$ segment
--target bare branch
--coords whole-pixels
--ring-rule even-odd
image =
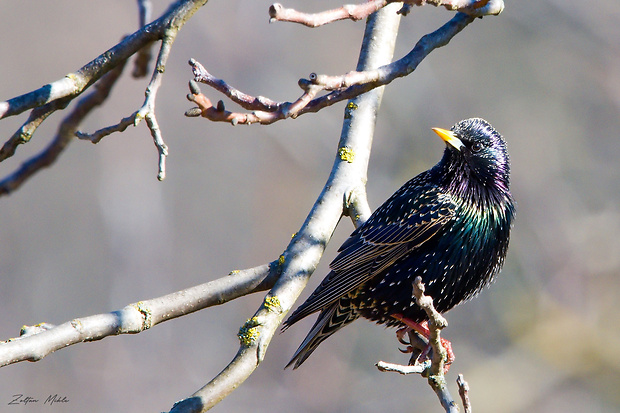
[[[423,283],[421,277],[417,276],[413,283],[413,294],[417,304],[420,307],[425,311],[429,319],[428,323],[430,332],[429,343],[433,350],[432,360],[430,370],[428,376],[428,382],[437,395],[446,412],[458,412],[459,410],[447,387],[446,381],[444,376],[445,366],[444,364],[449,354],[444,347],[440,335],[440,331],[448,325],[446,320],[434,307],[432,297],[425,295],[425,288]]]
[[[386,372],[396,372],[403,375],[414,374],[421,374],[425,372],[430,366],[430,362],[427,362],[415,365],[402,365],[380,361],[375,364],[379,371]]]
[[[284,8],[280,3],[275,3],[269,7],[270,22],[281,21],[299,23],[309,27],[315,28],[338,20],[344,20],[349,19],[355,21],[362,20],[391,2],[387,0],[372,0],[365,3],[357,5],[345,5],[339,8],[313,14],[308,14],[289,8]]]
[[[311,112],[315,112],[341,101],[352,98],[375,88],[388,84],[397,78],[406,76],[415,70],[421,61],[436,48],[444,46],[457,34],[475,19],[463,13],[458,14],[439,29],[422,37],[411,51],[401,59],[371,70],[359,70],[339,76],[316,75],[312,74],[309,79],[300,79],[299,84],[306,92],[294,102],[276,102],[263,98],[253,97],[237,91],[222,80],[209,76],[203,76],[199,65],[193,64],[198,62],[191,61],[192,66],[199,74],[195,80],[209,85],[222,92],[248,110],[254,110],[250,113],[242,113],[223,111],[218,112],[209,99],[200,93],[193,93],[187,97],[199,107],[186,112],[186,116],[194,116],[198,114],[212,121],[222,121],[234,124],[250,124],[254,123],[269,124],[290,117],[294,117]],[[316,97],[321,91],[331,91],[328,94]],[[263,102],[270,102],[267,108]]]
[[[112,125],[108,127],[103,128],[92,133],[87,133],[79,131],[76,132],[76,137],[81,140],[88,140],[95,144],[100,142],[104,137],[109,135],[115,132],[123,132],[126,128],[135,124],[135,119],[139,111],[135,111],[134,113],[127,117],[122,119],[118,124]]]
[[[62,109],[107,73],[126,61],[129,57],[158,39],[163,39],[170,34],[170,30],[178,31],[191,16],[209,0],[178,0],[158,19],[130,35],[116,45],[76,71],[67,75],[63,78],[35,90],[0,103],[0,119],[11,116],[17,115],[29,109],[45,107],[34,111],[25,125],[13,135],[0,151],[0,161],[13,155],[18,145],[29,141],[36,128],[53,110]]]
[[[228,276],[203,284],[160,297],[131,304],[120,310],[72,320],[60,325],[51,327],[46,323],[22,330],[23,335],[0,343],[0,367],[22,361],[37,361],[55,351],[77,343],[100,340],[107,337],[122,334],[132,334],[141,332],[163,322],[209,307],[222,304],[234,299],[254,292],[267,290],[273,286],[280,273],[278,261],[250,269],[231,272]]]
[[[459,374],[457,378],[457,384],[459,388],[459,394],[461,398],[464,408],[464,413],[471,413],[472,411],[471,403],[469,397],[469,384],[464,379],[463,375]]]
[[[41,169],[50,165],[54,162],[72,140],[78,126],[93,109],[105,101],[114,85],[122,73],[125,64],[121,64],[108,73],[95,84],[94,91],[80,100],[71,113],[60,123],[57,134],[48,147],[38,154],[22,164],[15,172],[0,181],[0,196],[8,194],[20,187],[23,183]],[[55,101],[39,109],[44,112],[42,116],[33,121],[27,122],[27,126],[35,129],[42,121],[41,117],[46,117],[56,109],[51,108],[59,101]],[[31,117],[40,111],[36,109],[31,113]]]
[[[146,121],[159,154],[158,171],[158,180],[162,181],[165,177],[165,161],[168,154],[168,148],[163,139],[155,114],[156,96],[162,81],[162,78],[165,71],[165,66],[178,31],[175,27],[168,30],[163,38],[155,69],[151,80],[146,90],[146,97],[143,106],[139,109],[135,119],[135,126],[144,118]]]
[[[398,0],[370,0],[364,3],[355,5],[349,4],[343,5],[342,7],[318,13],[304,13],[291,8],[286,8],[278,3],[272,4],[269,9],[270,22],[274,22],[279,21],[297,23],[313,28],[317,27],[340,20],[350,20],[357,21],[366,18],[371,14],[391,3],[398,3]],[[421,6],[428,4],[436,6],[442,6],[449,10],[462,12],[473,17],[481,17],[485,15],[497,15],[502,12],[504,7],[503,0],[405,0],[403,5],[408,6],[412,5]],[[397,11],[405,16],[408,12],[408,8]]]
[[[71,100],[68,98],[61,98],[63,99],[58,99],[32,110],[27,120],[11,137],[2,147],[0,150],[0,162],[14,155],[17,148],[20,144],[28,143],[38,128],[45,120],[49,116],[57,110],[66,108]]]
[[[357,108],[345,117],[339,147],[349,147],[356,155],[351,163],[337,155],[328,181],[301,228],[292,240],[282,257],[282,275],[264,300],[263,304],[241,329],[239,336],[241,344],[238,352],[231,362],[212,380],[190,397],[181,401],[174,406],[171,412],[200,412],[208,410],[231,393],[251,374],[262,361],[270,341],[287,313],[291,309],[317,265],[325,248],[343,214],[347,194],[354,188],[365,186],[367,169],[377,110],[380,104],[383,88],[358,96],[352,103]],[[391,59],[400,17],[388,8],[374,15],[367,24],[359,66],[380,64]],[[358,191],[357,196],[364,196],[364,192]],[[359,205],[367,203],[360,200]]]
[[[356,228],[365,222],[371,216],[371,210],[368,204],[365,186],[359,186],[349,191],[345,196],[345,207],[344,214],[350,217],[353,223]]]
[[[446,412],[453,413],[460,412],[447,387],[444,374],[447,370],[445,367],[446,360],[452,359],[451,350],[447,350],[443,345],[450,344],[440,338],[440,331],[448,325],[445,319],[434,307],[432,297],[425,295],[425,287],[422,281],[421,277],[417,276],[413,283],[413,295],[417,305],[426,312],[428,319],[428,342],[432,349],[432,356],[430,362],[426,361],[412,366],[400,366],[380,361],[376,365],[380,371],[395,372],[402,374],[420,373],[427,377],[429,385],[433,388]],[[410,321],[399,315],[392,316],[407,325],[411,325]],[[399,341],[403,342],[400,336]]]

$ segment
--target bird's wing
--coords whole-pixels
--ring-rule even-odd
[[[449,197],[440,193],[437,189],[430,187],[422,187],[413,194],[409,191],[400,190],[375,211],[368,221],[353,232],[351,236],[339,249],[339,254],[330,265],[331,271],[312,294],[290,317],[285,324],[288,326],[312,313],[325,308],[380,273],[396,261],[428,240],[454,217],[455,206]]]

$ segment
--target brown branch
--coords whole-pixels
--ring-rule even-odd
[[[400,2],[397,0],[370,0],[364,3],[354,5],[350,4],[343,5],[342,7],[317,13],[304,13],[291,8],[285,8],[281,3],[274,3],[269,7],[270,22],[274,22],[279,21],[297,23],[314,28],[336,21],[349,19],[350,20],[356,21],[366,18],[371,14],[391,3]],[[449,10],[462,12],[473,17],[481,17],[485,15],[497,15],[501,13],[504,7],[503,0],[404,0],[404,6],[409,6],[413,5],[420,6],[430,4],[437,7],[442,6]],[[399,13],[408,14],[408,7],[400,10]]]
[[[357,21],[365,18],[393,1],[387,0],[372,0],[365,3],[357,5],[343,5],[342,7],[318,13],[311,14],[300,12],[291,8],[285,8],[281,4],[277,3],[272,4],[269,9],[270,22],[281,21],[297,23],[314,28],[336,21],[349,19],[355,21]]]
[[[388,84],[397,78],[406,76],[415,70],[422,60],[436,48],[444,46],[457,34],[475,19],[463,13],[458,13],[452,19],[437,30],[422,37],[408,54],[402,58],[389,64],[370,70],[353,71],[341,76],[333,76],[312,74],[308,79],[301,79],[298,84],[306,92],[294,102],[276,102],[265,98],[253,97],[238,91],[222,80],[213,77],[195,60],[190,61],[196,81],[204,83],[223,93],[245,109],[253,111],[249,113],[218,111],[208,98],[190,86],[191,95],[187,97],[199,106],[186,112],[186,116],[202,116],[213,121],[222,121],[234,124],[270,124],[289,117],[296,117],[306,113],[315,112],[341,101],[353,98],[378,87]],[[330,92],[324,95],[318,96],[323,91]]]

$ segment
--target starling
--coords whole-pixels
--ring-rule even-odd
[[[447,144],[440,163],[407,182],[370,216],[368,220],[357,228],[339,249],[339,253],[330,266],[331,271],[313,293],[284,323],[284,330],[311,313],[321,311],[318,319],[287,366],[299,367],[325,338],[360,317],[391,327],[403,327],[402,318],[418,323],[427,320],[426,313],[414,302],[412,281],[419,275],[438,312],[443,313],[471,298],[491,282],[502,266],[507,251],[515,207],[509,188],[509,157],[504,139],[486,120],[473,118],[457,122],[450,131],[438,128],[433,129]]]

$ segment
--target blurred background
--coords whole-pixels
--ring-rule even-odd
[[[620,3],[614,0],[587,2],[572,0],[508,1],[501,16],[476,20],[445,47],[433,52],[412,75],[389,84],[383,100],[369,169],[368,194],[373,210],[409,178],[437,163],[444,145],[430,130],[473,116],[485,117],[507,138],[512,162],[512,191],[519,205],[506,266],[491,289],[447,314],[450,325],[443,335],[454,343],[457,358],[448,376],[455,397],[457,372],[469,381],[473,406],[477,412],[620,412],[620,161]],[[339,139],[344,104],[269,126],[237,126],[184,117],[190,57],[198,59],[211,73],[245,92],[281,100],[294,100],[301,94],[296,81],[312,72],[340,75],[355,68],[365,23],[345,21],[314,29],[286,23],[268,24],[269,1],[211,1],[185,25],[174,45],[157,101],[157,116],[170,151],[165,182],[157,182],[157,153],[145,124],[105,138],[99,145],[75,140],[56,163],[0,202],[0,340],[17,336],[22,324],[54,323],[122,308],[126,304],[172,292],[276,259],[299,228],[328,177]],[[42,398],[58,393],[71,401],[54,409],[68,412],[164,411],[205,384],[229,362],[238,349],[237,330],[262,302],[261,293],[162,324],[144,333],[73,346],[33,363],[19,363],[0,370],[0,405],[6,406],[14,394]],[[372,365],[379,360],[405,363],[408,357],[399,353],[394,331],[360,320],[325,342],[299,371],[282,370],[314,321],[310,318],[274,338],[264,361],[248,381],[212,411],[219,412],[313,412],[442,411],[424,378],[381,373]],[[136,2],[113,0],[102,3],[61,0],[53,2],[0,2],[0,101],[20,95],[74,71],[138,28]],[[89,115],[82,129],[89,132],[116,123],[142,105],[147,79],[134,80],[129,65],[106,105]],[[419,38],[449,20],[453,13],[426,5],[403,18],[395,58],[405,55]],[[0,164],[2,178],[47,145],[65,113],[55,113],[14,157]],[[349,220],[342,221],[302,299],[321,281],[339,245],[353,229]],[[27,118],[26,114],[0,121],[0,139],[3,143]],[[339,6],[341,2],[288,2],[284,5],[312,12]],[[155,2],[154,18],[166,9],[169,2]],[[11,411],[38,411],[40,406],[11,406]],[[203,91],[215,101],[221,96],[203,86]]]

